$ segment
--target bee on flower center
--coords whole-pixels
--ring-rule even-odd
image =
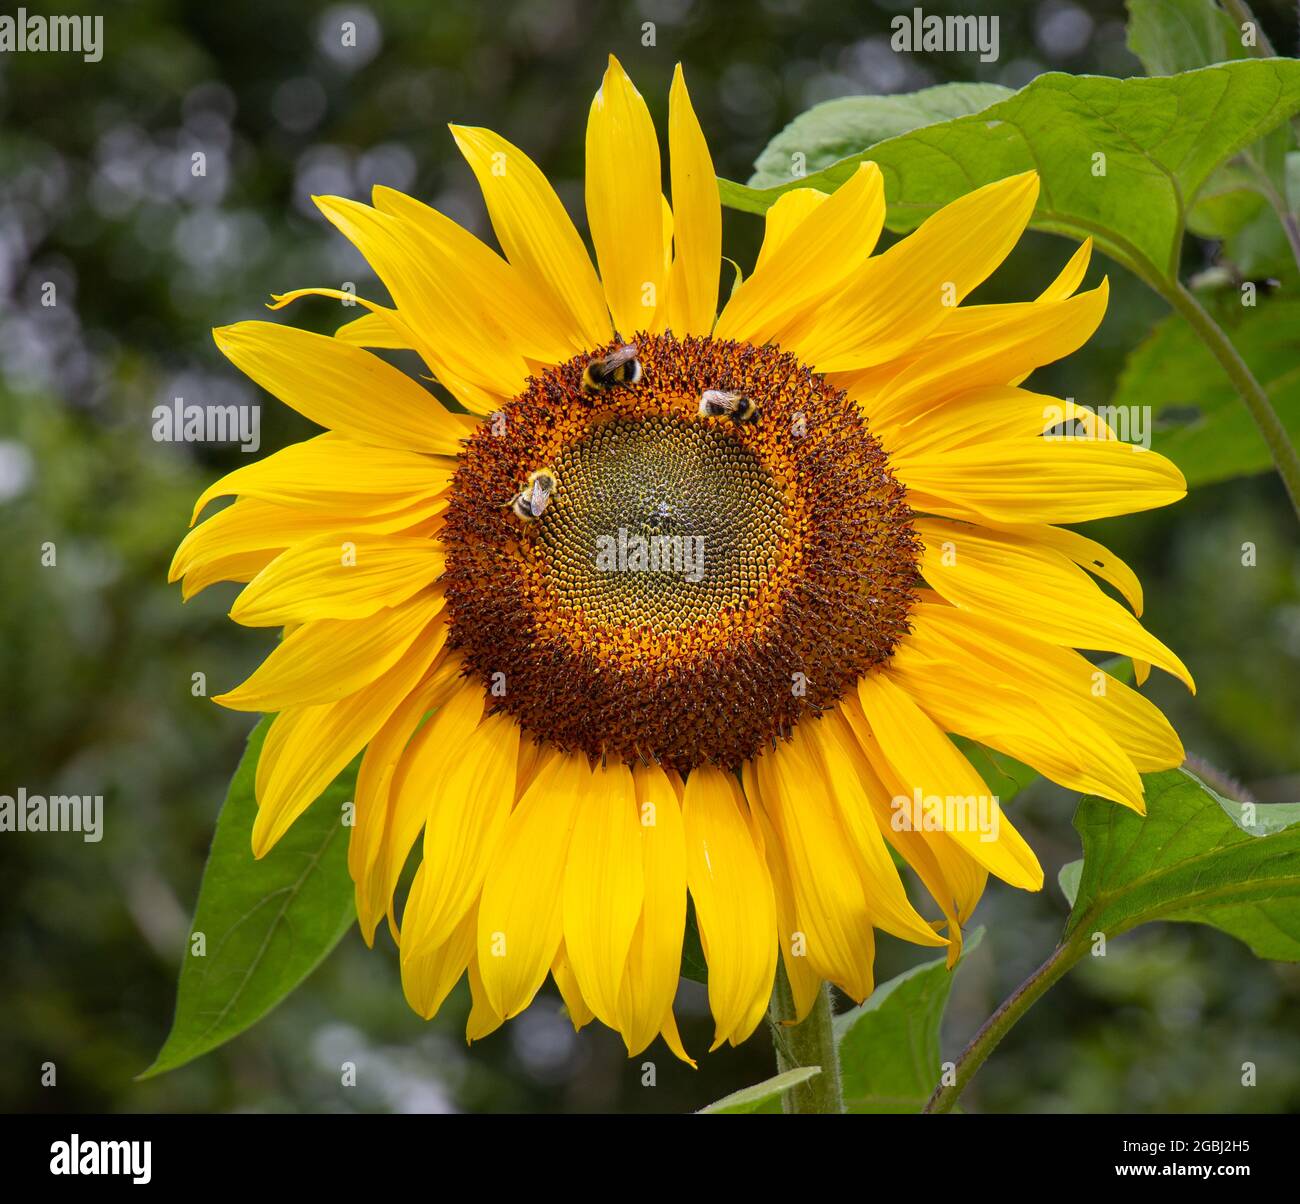
[[[556,489],[556,480],[554,472],[551,468],[543,468],[530,473],[525,488],[513,499],[512,508],[515,515],[523,521],[530,522],[537,520],[545,511],[551,501]]]
[[[759,404],[752,398],[737,392],[713,389],[703,391],[700,398],[698,410],[700,416],[708,418],[730,416],[736,423],[757,421],[761,412]]]
[[[638,355],[638,347],[634,344],[625,344],[604,356],[593,358],[586,365],[583,373],[582,386],[586,392],[601,392],[620,384],[630,386],[639,382],[642,376],[642,368]]]

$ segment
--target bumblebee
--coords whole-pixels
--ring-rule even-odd
[[[701,396],[698,409],[700,416],[705,418],[729,416],[737,423],[757,421],[760,414],[760,405],[755,400],[740,393],[715,389],[705,391]]]
[[[550,503],[556,489],[556,479],[553,470],[549,468],[544,468],[535,471],[529,475],[525,488],[513,499],[511,506],[515,515],[523,521],[532,522],[540,518]]]
[[[642,368],[638,357],[638,347],[634,344],[628,344],[619,347],[607,355],[591,359],[585,367],[582,380],[582,388],[588,392],[600,392],[621,384],[630,386],[636,384],[642,378]]]

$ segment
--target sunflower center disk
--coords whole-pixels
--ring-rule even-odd
[[[443,530],[450,639],[497,709],[505,711],[538,740],[597,758],[656,760],[683,773],[707,760],[731,769],[838,699],[862,674],[886,660],[907,628],[919,557],[909,507],[881,449],[852,400],[780,349],[704,339],[641,334],[634,337],[642,372],[635,382],[583,388],[586,363],[618,346],[598,348],[537,378],[468,442],[454,481]],[[745,399],[734,414],[700,416],[700,397],[708,389]]]
[[[784,530],[783,494],[753,453],[717,424],[670,415],[640,419],[616,418],[593,428],[589,435],[560,454],[555,463],[557,495],[538,520],[538,537],[548,564],[546,577],[562,607],[583,614],[591,627],[615,636],[623,628],[644,626],[657,633],[709,622],[728,608],[742,608],[768,576],[777,560]]]

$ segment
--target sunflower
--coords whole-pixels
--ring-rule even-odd
[[[672,1011],[690,902],[706,960],[716,1045],[744,1041],[766,1011],[780,952],[800,1018],[829,981],[857,1001],[872,993],[875,929],[956,955],[989,873],[1026,891],[1042,886],[1041,865],[951,734],[1019,759],[1058,783],[1143,812],[1142,774],[1181,763],[1180,739],[1154,705],[1077,650],[1130,656],[1140,684],[1153,664],[1193,685],[1183,662],[1139,624],[1143,593],[1133,572],[1103,546],[1063,525],[1170,504],[1186,489],[1170,461],[1124,442],[1093,412],[1021,387],[1027,374],[1080,348],[1104,316],[1107,284],[1079,293],[1090,255],[1085,243],[1034,302],[961,306],[1015,245],[1036,205],[1038,178],[1029,172],[971,191],[874,256],[886,209],[881,170],[866,162],[832,195],[796,187],[769,209],[758,262],[718,312],[722,220],[712,160],[678,67],[669,96],[670,202],[663,196],[659,144],[644,100],[612,57],[586,126],[586,210],[599,273],[552,187],[524,152],[485,128],[451,128],[482,189],[500,254],[430,207],[381,187],[372,204],[317,197],[322,213],[362,251],[391,296],[328,337],[262,321],[216,329],[217,346],[252,379],[326,431],[222,478],[197,499],[236,498],[183,539],[171,571],[188,597],[215,581],[246,582],[230,613],[244,626],[283,628],[283,639],[246,682],[216,700],[235,710],[274,713],[257,769],[253,853],[261,857],[362,750],[348,858],[366,941],[387,918],[411,1007],[430,1018],[464,974],[472,990],[471,1041],[523,1011],[551,974],[576,1026],[598,1017],[637,1055],[659,1035],[686,1061]],[[413,349],[458,410],[371,351]],[[422,851],[399,915],[394,897],[417,839]],[[909,866],[930,898],[914,906],[898,866]],[[353,299],[320,287],[276,296],[273,309],[306,294]]]

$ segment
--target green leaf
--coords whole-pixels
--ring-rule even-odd
[[[844,1099],[848,1111],[860,1113],[920,1113],[941,1075],[940,1027],[955,972],[949,972],[943,958],[916,966],[877,987],[864,1004],[835,1018],[834,1024],[839,1048]],[[969,934],[964,943],[962,958],[979,945],[985,931],[980,927]]]
[[[1271,199],[1261,185],[1258,172],[1234,162],[1218,169],[1198,198],[1188,220],[1188,228],[1197,236],[1222,242],[1215,258],[1232,266],[1240,279],[1278,279],[1294,286],[1298,267],[1275,205],[1279,205],[1291,214],[1300,213],[1300,151],[1287,151],[1282,170],[1283,182]],[[1238,281],[1227,275],[1224,282],[1236,285]]]
[[[221,810],[201,885],[191,934],[204,933],[206,956],[194,956],[188,943],[180,974],[176,1012],[170,1033],[153,1064],[138,1077],[147,1078],[172,1070],[215,1048],[253,1025],[292,992],[336,945],[355,919],[354,894],[347,867],[347,831],[341,820],[341,803],[352,798],[357,764],[344,771],[263,859],[253,859],[250,836],[257,809],[253,776],[270,719],[264,719],[253,729]]]
[[[703,951],[694,910],[693,900],[688,899],[688,908],[684,936],[680,972],[682,976],[702,984],[708,984],[707,964]]]
[[[1043,184],[1032,224],[1076,238],[1094,235],[1100,248],[1150,282],[1175,278],[1186,211],[1215,168],[1300,110],[1300,62],[1284,59],[1253,59],[1203,68],[1168,77],[1121,79],[1053,73],[1041,75],[1013,96],[976,114],[938,123],[880,142],[805,178],[777,188],[753,189],[728,181],[719,182],[724,205],[762,214],[788,187],[810,186],[833,192],[865,160],[875,161],[884,173],[889,227],[908,231],[945,204],[979,186],[1030,169],[1038,169]],[[1105,176],[1094,175],[1098,152],[1105,154]]]
[[[1128,47],[1142,63],[1149,76],[1169,75],[1210,64],[1247,57],[1247,50],[1242,46],[1240,32],[1233,19],[1212,0],[1128,0],[1129,18],[1127,33]]]
[[[1013,95],[1011,89],[988,83],[949,83],[906,94],[844,97],[818,104],[795,118],[768,145],[757,159],[748,187],[758,189],[789,183],[855,154],[865,146],[938,122],[978,112]]]
[[[1138,925],[1158,920],[1202,923],[1219,929],[1245,942],[1257,956],[1286,961],[1300,961],[1300,804],[1252,804],[1224,799],[1185,769],[1144,776],[1148,813],[1145,818],[1105,800],[1084,798],[1074,819],[1083,840],[1084,859],[1065,939],[1100,931],[1112,938]]]
[[[737,1114],[782,1112],[781,1097],[783,1093],[821,1073],[821,1067],[798,1067],[731,1094],[700,1110],[707,1114],[724,1113]]]
[[[1058,874],[1058,884],[1068,904],[1073,907],[1077,897],[1083,865],[1083,860],[1079,859],[1062,866]]]
[[[1274,464],[1267,446],[1218,361],[1183,318],[1176,314],[1163,319],[1130,355],[1121,374],[1111,403],[1117,406],[1151,406],[1153,423],[1152,447],[1177,463],[1192,487],[1270,470]],[[1300,329],[1300,299],[1259,295],[1256,307],[1242,306],[1238,290],[1232,289],[1203,300],[1260,382],[1293,442],[1300,438],[1300,362],[1296,358],[1297,333]]]
[[[1188,214],[1188,228],[1201,237],[1226,239],[1225,256],[1246,275],[1271,275],[1290,263],[1290,253],[1274,205],[1287,206],[1287,152],[1291,144],[1290,128],[1283,122],[1257,143],[1242,149],[1239,159],[1216,170]],[[1165,75],[1224,61],[1251,57],[1235,21],[1213,0],[1129,0],[1128,48],[1140,59],[1149,75]]]

